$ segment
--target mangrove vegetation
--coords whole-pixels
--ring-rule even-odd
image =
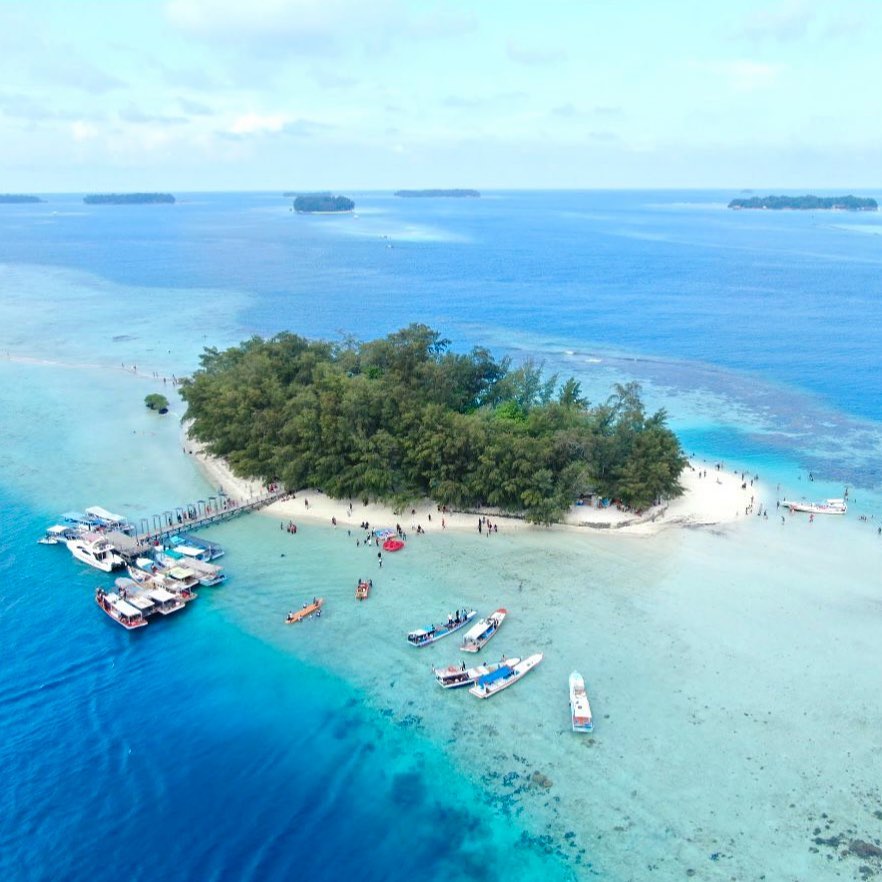
[[[647,414],[637,384],[617,385],[607,400],[592,407],[583,396],[579,381],[544,375],[541,366],[529,361],[515,367],[508,358],[497,360],[480,346],[465,354],[452,351],[450,342],[425,325],[415,324],[375,341],[314,342],[286,331],[266,340],[256,337],[223,351],[208,347],[200,357],[201,367],[181,385],[191,436],[205,443],[209,452],[226,458],[238,475],[282,482],[291,491],[314,486],[337,498],[378,499],[400,505],[423,496],[455,509],[489,505],[539,523],[554,523],[581,496],[593,494],[639,509],[682,492],[678,479],[686,461],[676,437],[667,426],[665,411]]]

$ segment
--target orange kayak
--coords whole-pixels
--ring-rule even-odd
[[[286,618],[286,624],[298,622],[310,616],[319,612],[324,602],[323,598],[317,598],[312,603],[305,605],[298,611],[290,613]]]

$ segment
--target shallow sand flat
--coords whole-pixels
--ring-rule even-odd
[[[786,521],[752,518],[722,532],[672,530],[654,538],[565,533],[412,538],[404,552],[386,556],[380,571],[373,548],[358,547],[344,529],[306,525],[293,537],[265,517],[242,522],[252,538],[229,564],[238,581],[261,584],[259,595],[223,594],[231,615],[262,638],[343,674],[365,689],[382,712],[427,734],[527,825],[552,836],[555,849],[579,855],[608,879],[646,878],[681,879],[689,868],[707,879],[835,878],[832,867],[850,879],[861,863],[813,840],[844,833],[847,841],[878,836],[882,766],[876,745],[882,712],[876,699],[882,630],[879,592],[869,571],[881,549],[869,534],[858,534],[844,519],[808,520],[794,516]],[[454,636],[422,651],[406,645],[404,634],[466,603],[483,612],[504,604],[511,615],[481,657],[546,652],[545,662],[525,680],[487,703],[434,685],[430,668],[462,659]],[[594,737],[579,737],[569,731],[566,679],[573,667],[585,674],[597,725]],[[316,592],[327,598],[322,619],[295,631],[279,624],[287,609]],[[375,579],[370,601],[359,605],[352,594],[360,574]],[[282,581],[271,561],[284,553]]]

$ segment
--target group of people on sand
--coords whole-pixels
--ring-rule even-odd
[[[489,537],[491,533],[497,533],[498,529],[497,524],[492,523],[488,517],[484,516],[478,518],[478,531],[480,535],[486,531],[486,535]]]

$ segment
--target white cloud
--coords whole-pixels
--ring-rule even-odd
[[[77,142],[82,142],[92,140],[98,136],[99,132],[97,127],[91,123],[79,120],[71,124],[70,129],[73,139]]]
[[[286,117],[282,114],[269,114],[247,113],[235,118],[228,130],[233,135],[248,135],[272,133],[277,133],[283,130],[287,121]]]
[[[528,66],[547,66],[556,64],[566,59],[566,54],[562,49],[554,48],[527,47],[508,40],[506,47],[508,58],[517,63]]]
[[[738,33],[740,36],[755,40],[772,39],[782,42],[797,40],[805,36],[814,17],[814,12],[804,0],[787,0],[787,2],[779,3],[768,8],[759,10],[745,17]]]
[[[740,92],[749,92],[770,86],[777,78],[783,69],[783,65],[744,59],[741,60],[708,62],[699,62],[692,65],[701,73],[714,75],[723,79],[732,90]]]

